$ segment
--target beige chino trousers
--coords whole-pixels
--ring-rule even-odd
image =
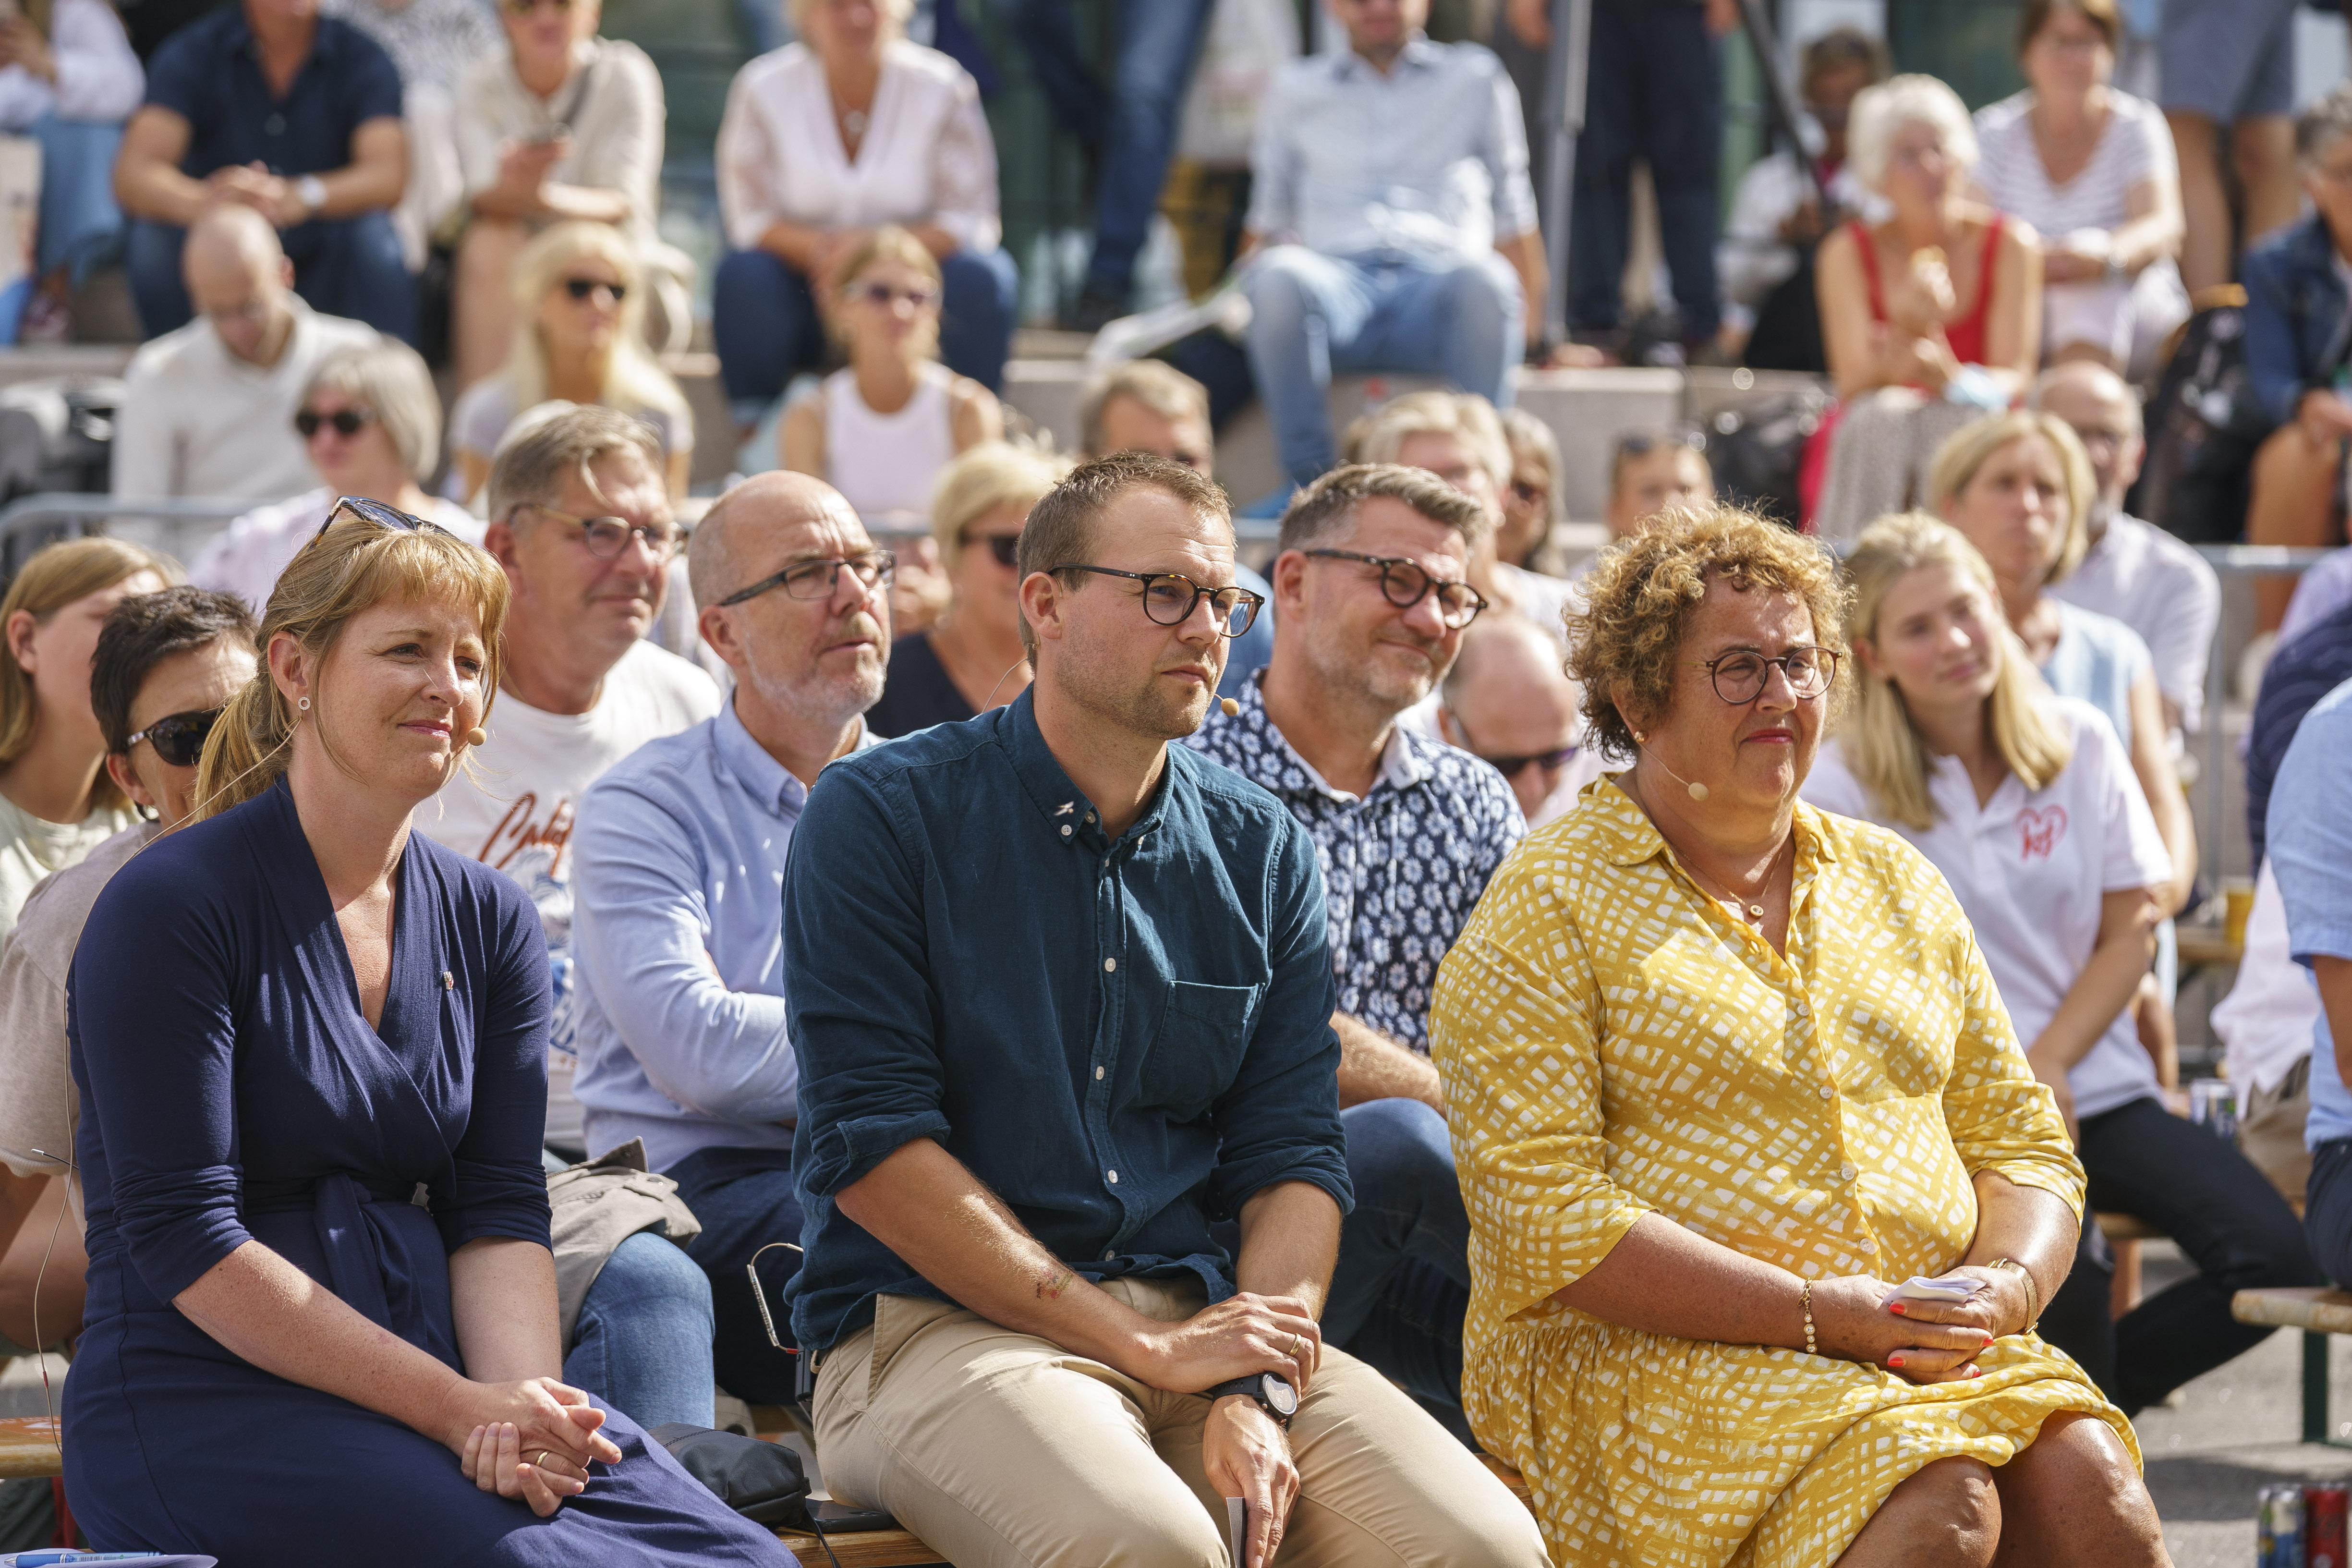
[[[1223,1499],[1206,1480],[1200,1454],[1209,1400],[1153,1388],[1105,1365],[940,1301],[882,1295],[873,1325],[837,1342],[818,1368],[814,1413],[823,1479],[835,1499],[886,1510],[960,1568],[1229,1568]],[[1281,1568],[1411,1565],[1414,1568],[1537,1568],[1549,1561],[1534,1520],[1470,1451],[1364,1363],[1328,1347],[1288,1435],[1302,1484],[1276,1560]],[[1198,1282],[1119,1279],[1102,1288],[1156,1321],[1184,1321],[1206,1304]]]

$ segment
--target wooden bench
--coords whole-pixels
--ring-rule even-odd
[[[2110,1294],[2111,1317],[2119,1319],[2138,1304],[2141,1295],[2140,1241],[2164,1238],[2165,1233],[2132,1215],[2104,1211],[2095,1215],[2097,1226],[2109,1243],[2116,1262]]]
[[[2330,1420],[2329,1335],[2352,1335],[2352,1293],[2332,1289],[2306,1288],[2278,1288],[2236,1291],[2231,1310],[2235,1320],[2251,1324],[2299,1329],[2302,1332],[2302,1442],[2352,1448],[2352,1439],[2336,1437]]]
[[[62,1474],[62,1454],[58,1443],[57,1421],[49,1417],[0,1418],[0,1480],[9,1479],[55,1478]]]

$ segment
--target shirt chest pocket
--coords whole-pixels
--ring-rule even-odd
[[[1143,1101],[1169,1109],[1179,1121],[1199,1118],[1235,1078],[1247,1046],[1262,986],[1234,986],[1173,981],[1144,1066],[1140,1085]]]

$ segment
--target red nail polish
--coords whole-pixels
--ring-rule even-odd
[[[1907,1315],[1904,1306],[1901,1302],[1889,1303],[1889,1311],[1895,1315]]]
[[[1980,1369],[1971,1367],[1969,1375],[1972,1380],[1981,1376]]]
[[[1892,1368],[1899,1368],[1905,1363],[1902,1355],[1890,1355],[1887,1364]]]

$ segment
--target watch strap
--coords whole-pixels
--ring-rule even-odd
[[[1252,1373],[1201,1391],[1201,1396],[1213,1402],[1229,1396],[1239,1396],[1250,1399],[1281,1427],[1287,1428],[1290,1417],[1273,1407],[1265,1399],[1261,1384],[1262,1373]]]

